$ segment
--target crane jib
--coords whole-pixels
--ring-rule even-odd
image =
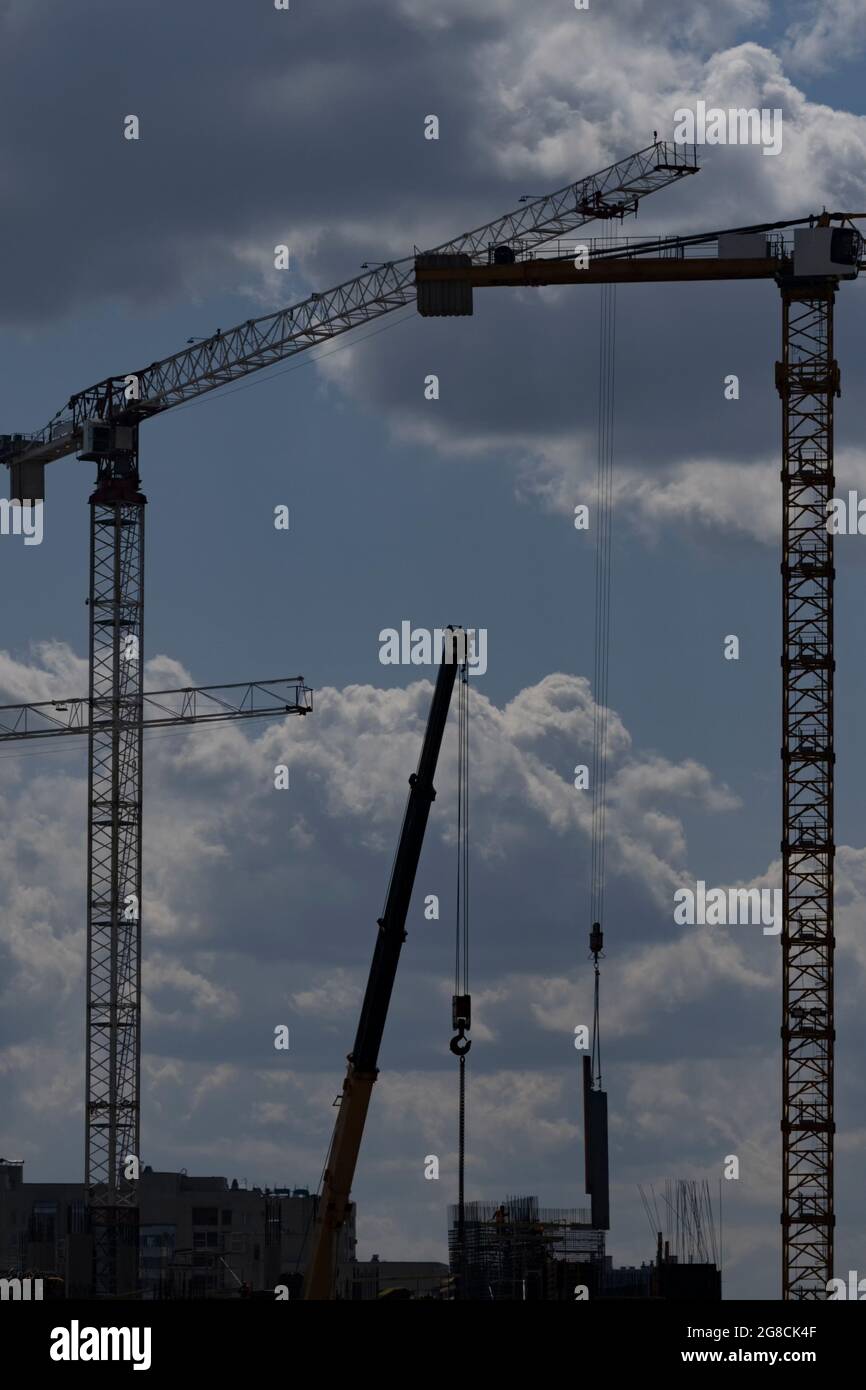
[[[386,262],[325,292],[311,294],[302,302],[214,334],[148,366],[107,378],[74,395],[43,429],[31,434],[0,434],[0,462],[16,469],[15,486],[29,486],[28,497],[43,496],[40,470],[48,463],[80,452],[87,423],[95,421],[137,425],[141,421],[237,381],[415,301],[415,268],[413,256]],[[431,250],[435,253],[468,255],[474,264],[485,261],[493,244],[532,249],[593,221],[634,216],[642,198],[698,171],[687,147],[660,141],[543,197],[525,200],[519,208]],[[21,472],[25,463],[32,469],[28,476]]]

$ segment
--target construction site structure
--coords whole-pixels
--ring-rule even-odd
[[[638,1188],[651,1227],[656,1233],[656,1257],[652,1266],[648,1296],[672,1300],[720,1301],[722,1288],[721,1255],[721,1207],[718,1214],[719,1228],[717,1236],[716,1217],[708,1181],[697,1179],[668,1179],[658,1196],[652,1187],[648,1193]]]
[[[593,1228],[588,1210],[541,1208],[535,1196],[510,1197],[499,1203],[472,1201],[465,1203],[463,1242],[461,1249],[458,1205],[449,1208],[449,1251],[454,1278],[461,1274],[465,1283],[460,1297],[472,1301],[552,1300],[563,1295],[573,1301],[578,1266],[597,1265],[600,1271],[605,1251],[605,1233]]]
[[[144,623],[144,496],[139,473],[139,428],[147,419],[278,363],[415,301],[422,316],[471,315],[474,288],[496,286],[773,280],[783,296],[782,354],[775,373],[783,410],[782,478],[783,488],[783,820],[782,1213],[784,1298],[826,1298],[833,1257],[833,1040],[833,542],[825,521],[833,491],[833,401],[841,392],[833,345],[833,306],[839,282],[856,277],[862,263],[862,241],[849,213],[829,213],[687,237],[574,248],[563,241],[588,223],[632,217],[645,197],[698,172],[691,147],[657,141],[639,152],[435,248],[382,266],[296,304],[221,332],[138,370],[111,376],[78,393],[39,432],[0,434],[0,461],[10,468],[12,498],[37,502],[44,497],[44,465],[72,454],[97,464],[96,488],[91,497],[89,704],[101,714],[89,728],[87,1182],[101,1206],[106,1234],[100,1288],[110,1295],[115,1285],[112,1231],[126,1228],[132,1207],[125,1170],[139,1133],[139,1035],[140,923],[124,917],[128,897],[141,906],[141,731],[133,716],[141,708]]]
[[[123,918],[123,902],[131,893],[141,909],[141,737],[128,715],[140,706],[144,629],[144,521],[146,501],[139,472],[139,430],[144,421],[294,356],[415,301],[415,256],[382,264],[323,293],[188,345],[180,352],[132,371],[111,376],[75,394],[38,432],[0,434],[0,461],[10,469],[10,498],[33,503],[45,498],[45,464],[74,455],[97,465],[96,487],[90,499],[90,579],[89,700],[101,713],[90,734],[88,817],[88,1049],[86,1107],[86,1181],[100,1209],[107,1237],[101,1247],[99,1289],[109,1297],[117,1287],[114,1247],[128,1236],[134,1201],[126,1172],[131,1148],[138,1145],[140,1046],[138,1026],[141,931]],[[623,219],[635,215],[642,199],[696,171],[686,147],[655,141],[651,146],[542,198],[526,200],[514,211],[438,247],[434,253],[481,264],[494,244],[540,245],[598,219]]]
[[[834,491],[833,400],[842,393],[833,344],[834,299],[840,282],[856,278],[864,263],[863,239],[853,222],[864,214],[823,212],[819,215],[683,237],[664,237],[642,242],[557,244],[542,252],[532,245],[495,247],[486,266],[428,255],[417,259],[418,313],[428,317],[472,315],[474,289],[496,286],[526,287],[557,284],[668,283],[739,280],[776,282],[782,300],[782,353],[774,374],[783,412],[781,469],[783,530],[782,766],[783,982],[782,1021],[782,1298],[824,1300],[833,1274],[834,1050],[833,778],[834,758],[833,538],[827,523]]]
[[[702,1184],[683,1181],[666,1185],[671,1209],[657,1218],[671,1236],[658,1232],[655,1259],[636,1268],[616,1268],[605,1248],[605,1232],[596,1228],[588,1210],[541,1207],[534,1196],[509,1197],[501,1202],[466,1202],[462,1242],[457,1205],[449,1207],[449,1250],[454,1288],[463,1283],[462,1298],[478,1301],[554,1301],[587,1302],[627,1298],[678,1301],[721,1301],[721,1278],[712,1224],[712,1210]]]

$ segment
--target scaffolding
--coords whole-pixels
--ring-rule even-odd
[[[449,1256],[451,1269],[460,1299],[502,1301],[574,1297],[573,1284],[583,1282],[578,1276],[588,1266],[596,1266],[600,1272],[604,1259],[604,1231],[593,1229],[587,1211],[576,1209],[540,1208],[536,1197],[508,1197],[502,1203],[466,1202],[462,1249],[457,1206],[449,1206]]]

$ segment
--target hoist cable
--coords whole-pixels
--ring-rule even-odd
[[[615,360],[615,285],[604,285],[602,292],[599,356],[598,453],[597,457],[596,522],[594,696],[594,754],[592,822],[592,885],[591,920],[601,922],[603,918],[605,868],[606,795],[608,728],[608,696],[612,568],[613,446],[614,370]]]
[[[461,683],[462,713],[463,808],[463,892],[464,896],[463,907],[463,993],[468,994],[469,990],[469,792],[469,702],[468,667],[464,667],[463,676]]]
[[[605,894],[606,858],[607,769],[609,725],[609,678],[612,574],[614,425],[616,330],[616,287],[612,283],[601,286],[598,369],[595,588],[595,628],[593,686],[593,742],[590,919],[593,926],[591,944],[595,973],[591,1063],[592,1085],[601,1087],[601,1057],[599,995],[600,975],[598,962],[601,949]]]
[[[459,1129],[458,1138],[459,1148],[458,1193],[459,1232],[462,1257],[465,1228],[465,1148],[466,1094],[466,1057],[462,1055],[459,1059]]]
[[[449,1045],[459,1060],[457,1245],[457,1262],[459,1271],[458,1297],[466,1297],[465,1200],[465,1164],[467,1097],[466,1055],[471,1045],[466,1035],[471,1022],[469,999],[469,706],[468,665],[464,662],[461,668],[458,693],[458,813],[455,956],[455,989],[453,1003],[453,1024],[459,1030]]]
[[[462,668],[458,691],[458,835],[455,950],[455,995],[468,994],[469,964],[469,754],[468,679],[466,666]]]

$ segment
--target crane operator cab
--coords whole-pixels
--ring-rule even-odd
[[[820,225],[813,227],[797,227],[794,232],[794,278],[837,277],[841,279],[853,279],[857,277],[863,253],[863,239],[857,230],[850,226],[835,227],[828,225]]]

